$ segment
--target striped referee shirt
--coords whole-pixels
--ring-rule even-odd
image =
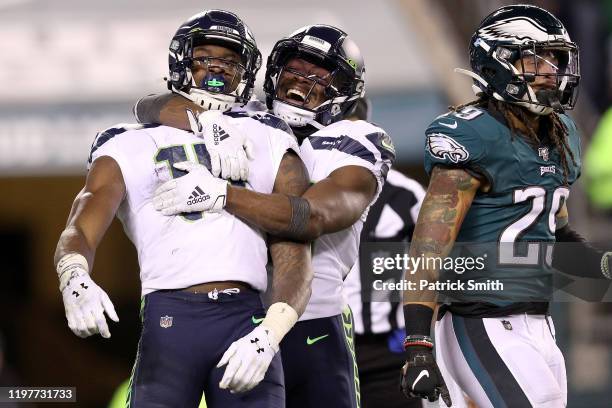
[[[371,208],[361,234],[361,245],[379,242],[396,243],[409,241],[413,233],[418,214],[425,192],[422,186],[417,182],[394,170],[390,170],[387,176],[385,184],[377,201]],[[404,327],[404,322],[402,309],[396,299],[392,302],[388,299],[380,299],[381,293],[373,294],[372,284],[375,279],[401,279],[400,275],[391,277],[373,275],[368,257],[361,255],[345,280],[343,291],[346,300],[353,312],[355,323],[355,330],[356,334],[377,333],[385,333],[395,329]],[[364,273],[360,271],[360,262],[365,263],[362,269]]]

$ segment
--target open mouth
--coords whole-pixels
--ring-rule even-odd
[[[295,102],[302,103],[306,102],[306,94],[302,91],[296,88],[291,88],[286,91],[286,97],[287,99]]]

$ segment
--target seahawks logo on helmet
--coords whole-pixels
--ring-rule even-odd
[[[434,157],[442,160],[447,159],[454,163],[465,161],[469,158],[469,154],[465,147],[460,144],[452,138],[443,134],[435,133],[427,136],[427,145],[426,147],[430,154]]]

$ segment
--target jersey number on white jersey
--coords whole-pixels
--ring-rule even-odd
[[[169,169],[172,178],[182,177],[188,173],[182,170],[176,169],[173,164],[188,161],[187,151],[188,145],[174,145],[171,146],[160,148],[155,155],[154,160],[157,163],[166,163]],[[195,143],[190,145],[198,162],[203,165],[209,170],[211,170],[210,156],[206,148],[204,143]],[[203,218],[203,213],[199,212],[195,213],[185,213],[181,214],[182,218],[189,221],[196,221]],[[244,187],[244,181],[231,181],[232,184]]]

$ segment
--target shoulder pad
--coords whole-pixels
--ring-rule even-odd
[[[281,119],[267,112],[263,111],[252,111],[241,110],[237,111],[230,111],[224,112],[224,115],[234,118],[245,118],[249,117],[265,125],[285,132],[293,136],[293,132],[289,125]]]
[[[426,130],[425,151],[425,167],[428,174],[436,164],[455,167],[479,167],[486,152],[486,144],[478,132],[476,124],[481,118],[485,118],[488,114],[483,109],[472,107],[467,107],[457,112],[450,112],[435,119]]]
[[[487,114],[485,110],[473,106],[469,106],[457,111],[450,111],[435,118],[427,129],[436,127],[447,132],[451,132],[464,126],[470,126],[470,122],[473,121],[477,122],[476,118],[484,118]]]
[[[90,150],[89,161],[91,163],[92,156],[94,152],[107,142],[116,136],[120,134],[124,133],[128,131],[138,130],[148,128],[152,128],[160,126],[159,124],[133,124],[121,123],[110,127],[102,131],[97,133],[95,137]]]
[[[328,126],[316,132],[307,138],[314,150],[337,150],[351,156],[355,156],[374,164],[379,160],[388,161],[393,161],[395,157],[395,151],[393,143],[391,139],[384,130],[369,123],[364,121],[341,121]]]
[[[265,112],[259,112],[252,115],[253,118],[266,125],[280,130],[293,135],[293,132],[289,125],[283,120],[269,113]]]

